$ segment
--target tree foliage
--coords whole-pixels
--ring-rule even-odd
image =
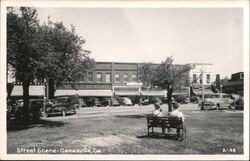
[[[54,23],[48,19],[48,23],[40,24],[37,15],[36,9],[27,7],[22,7],[19,9],[8,8],[7,17],[7,63],[9,68],[17,79],[22,82],[25,114],[27,115],[29,96],[29,85],[36,79],[45,80],[54,79],[58,85],[63,81],[69,81],[77,79],[87,71],[94,68],[94,60],[89,57],[90,51],[82,49],[82,46],[86,41],[76,34],[74,25],[70,30],[65,27],[62,22],[58,22]]]
[[[188,73],[192,67],[190,64],[184,65],[174,65],[173,62],[174,61],[172,57],[168,57],[155,69],[149,66],[153,65],[150,63],[145,63],[141,66],[139,71],[144,71],[139,73],[143,75],[141,75],[141,79],[146,78],[147,83],[149,83],[154,86],[157,86],[163,89],[167,89],[167,97],[169,109],[169,111],[172,111],[172,93],[178,88],[184,86],[188,86],[189,84],[189,80]]]
[[[144,83],[143,84],[143,88],[150,88],[152,84],[152,81],[154,77],[154,73],[155,69],[153,68],[153,64],[150,62],[144,62],[139,68],[139,72],[138,70],[139,74],[138,73],[140,82]]]

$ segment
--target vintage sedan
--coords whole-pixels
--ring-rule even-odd
[[[79,109],[79,101],[77,97],[71,96],[62,96],[64,97],[59,97],[54,99],[52,104],[46,104],[45,114],[45,118],[46,117],[53,114],[62,114],[60,115],[65,116],[69,113],[73,113],[76,114],[77,109]]]
[[[205,98],[204,107],[206,109],[222,109],[227,108],[231,109],[232,103],[233,103],[232,99],[228,98],[207,98],[206,100]],[[200,101],[199,106],[203,105],[202,104]]]

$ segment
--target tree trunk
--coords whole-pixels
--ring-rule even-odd
[[[168,87],[167,91],[167,95],[168,107],[168,111],[171,112],[172,110],[173,105],[172,102],[172,95],[173,89],[170,87]]]
[[[54,79],[50,79],[49,77],[48,81],[49,79],[48,84],[49,90],[49,94],[48,99],[53,99],[54,97],[55,87],[54,89],[55,83]]]
[[[28,81],[24,81],[22,85],[23,87],[23,119],[22,117],[23,121],[24,124],[28,124],[29,122],[29,89],[30,83]]]

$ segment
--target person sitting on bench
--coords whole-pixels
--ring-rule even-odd
[[[153,116],[158,117],[163,117],[162,109],[160,108],[160,104],[156,104],[158,103],[154,104],[155,108],[155,109],[152,113]]]
[[[174,116],[182,118],[182,122],[186,121],[185,120],[185,118],[183,114],[183,113],[178,110],[178,106],[175,106],[174,104],[173,108],[174,110],[170,112],[169,113],[170,116]],[[176,131],[178,135],[179,138],[180,136],[180,129],[177,128],[177,131]]]

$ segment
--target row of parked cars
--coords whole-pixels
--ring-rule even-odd
[[[161,104],[166,103],[167,98],[153,97],[141,97],[137,96],[135,97],[127,97],[109,98],[98,98],[94,97],[90,98],[79,98],[79,101],[80,107],[91,107],[98,106],[96,107],[103,106],[132,106],[136,104],[145,105],[154,104],[156,103]]]
[[[70,113],[71,113],[75,114],[80,107],[92,107],[97,106],[95,107],[104,106],[132,106],[136,104],[145,105],[157,103],[162,104],[166,102],[166,99],[162,99],[159,97],[134,97],[128,98],[130,97],[108,98],[97,98],[93,97],[85,98],[80,98],[76,96],[62,96],[56,98],[52,100],[48,100],[44,101],[43,99],[30,99],[29,102],[29,107],[28,111],[30,119],[37,120],[41,116],[47,117],[48,116],[56,114],[60,114],[60,115],[64,116]],[[19,99],[14,101],[8,101],[7,112],[7,119],[10,120],[14,118],[16,119],[20,119],[24,117],[23,114],[24,109],[23,104],[23,99]]]
[[[29,119],[36,120],[38,120],[41,116],[46,117],[50,115],[59,114],[63,116],[65,116],[70,113],[75,114],[79,108],[79,101],[77,97],[73,96],[67,96],[63,97],[59,97],[52,100],[48,100],[44,101],[43,99],[30,99],[29,102],[28,115]],[[19,99],[11,103],[8,103],[7,110],[7,120],[11,120],[13,119],[18,120],[23,118],[24,116],[24,106],[23,99]]]

